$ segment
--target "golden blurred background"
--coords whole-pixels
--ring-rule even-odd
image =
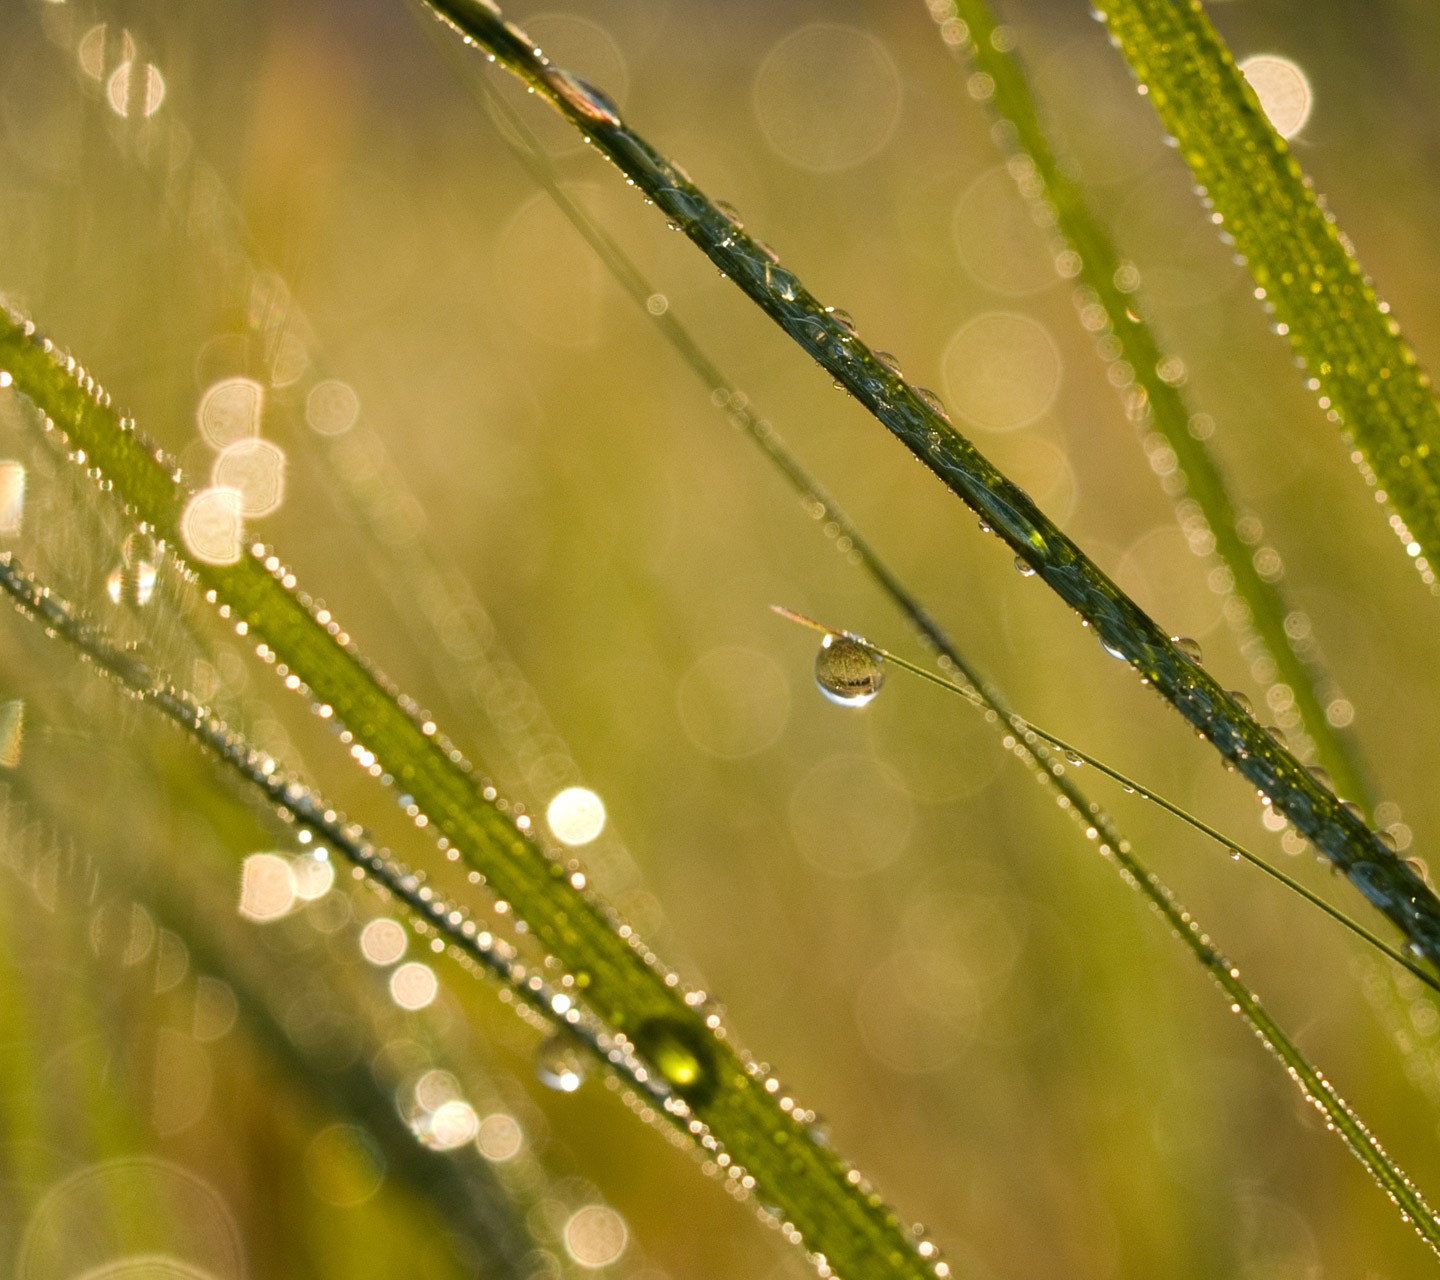
[[[639,261],[657,291],[1017,708],[1254,846],[1367,921],[1360,897],[1262,824],[1254,797],[947,494],[544,107],[491,72],[406,4],[5,0],[0,56],[0,285],[205,485],[221,445],[256,431],[276,450],[249,455],[280,507],[250,521],[379,666],[534,814],[577,785],[603,800],[604,831],[576,851],[596,885],[683,976],[720,995],[737,1036],[778,1072],[894,1205],[932,1231],[960,1279],[1196,1277],[1399,1279],[1430,1265],[1424,1249],[1186,956],[960,701],[894,671],[872,706],[842,710],[813,687],[814,637],[770,612],[779,603],[918,657],[907,627],[802,508],[519,165],[476,84],[484,78],[533,130],[566,190]],[[554,1045],[412,933],[401,979],[389,905],[316,857],[185,742],[16,616],[0,627],[0,698],[24,703],[0,849],[0,1264],[21,1280],[340,1275],[799,1279],[808,1264],[594,1078],[555,1090]],[[636,126],[920,383],[939,390],[962,428],[1170,631],[1199,639],[1211,671],[1264,703],[1164,488],[1165,459],[1141,449],[964,83],[922,4],[542,0],[506,8],[554,59],[608,90]],[[1191,179],[1084,4],[1016,0],[1005,7],[1053,134],[1143,282],[1139,297],[1214,431],[1210,441],[1285,593],[1326,656],[1331,720],[1349,730],[1406,855],[1428,856],[1440,823],[1429,742],[1440,706],[1437,609],[1191,192]],[[1424,361],[1440,363],[1440,252],[1429,230],[1440,193],[1440,20],[1417,0],[1351,5],[1232,0],[1210,9],[1239,59],[1268,54],[1299,161],[1314,177]],[[1440,1020],[1435,1006],[1314,912],[1132,796],[1080,774],[1421,1187],[1440,1188]],[[0,452],[25,466],[24,514],[2,544],[317,783],[415,865],[446,865],[393,803],[47,442],[13,396],[0,405]]]

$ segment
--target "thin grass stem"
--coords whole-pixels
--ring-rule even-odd
[[[1124,788],[1171,814],[1230,852],[1236,859],[1244,860],[1307,901],[1433,990],[1440,992],[1440,979],[1366,928],[1366,927],[1259,855],[1170,800],[1075,745],[1013,712],[1011,724],[1029,732],[1060,752],[1072,763],[1089,765]],[[772,606],[773,611],[786,619],[828,635],[843,635],[881,659],[961,698],[982,711],[988,708],[986,698],[973,686],[959,684],[852,632],[836,629],[782,606]]]

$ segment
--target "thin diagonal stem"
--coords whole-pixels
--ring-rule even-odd
[[[1164,630],[1124,593],[1014,484],[985,459],[936,406],[908,385],[728,214],[713,202],[677,167],[625,124],[605,95],[547,60],[530,39],[484,0],[430,0],[437,14],[545,98],[660,208],[713,262],[979,515],[985,527],[995,533],[1092,627],[1108,651],[1124,659],[1342,871],[1370,901],[1395,922],[1418,952],[1440,965],[1440,899],[1287,750],[1277,744],[1210,675],[1183,655]]]
[[[1017,714],[1012,714],[1011,725],[1032,734],[1059,751],[1073,763],[1084,763],[1183,822],[1309,902],[1381,954],[1408,971],[1432,989],[1440,993],[1440,979],[1323,898],[1267,860],[1162,795],[1064,739]],[[845,636],[873,654],[930,683],[960,697],[981,710],[987,709],[986,698],[973,686],[960,684],[851,632],[838,630],[781,606],[771,606],[778,615],[825,634]]]

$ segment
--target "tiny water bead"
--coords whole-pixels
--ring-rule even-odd
[[[824,636],[815,661],[815,680],[822,694],[834,704],[846,707],[862,707],[874,700],[883,685],[885,677],[882,659],[866,646],[847,636],[831,633]]]
[[[563,844],[573,847],[590,843],[599,836],[606,822],[606,812],[603,802],[597,794],[587,788],[576,786],[564,789],[554,796],[547,807],[546,820],[555,838]]]
[[[1188,661],[1198,666],[1203,664],[1203,651],[1198,641],[1192,638],[1183,636],[1175,636],[1171,638],[1171,642],[1179,653]]]
[[[575,1036],[563,1031],[548,1036],[537,1048],[535,1054],[535,1073],[541,1083],[554,1090],[567,1093],[576,1091],[589,1074],[589,1063]]]
[[[662,1016],[642,1022],[631,1037],[637,1051],[682,1099],[694,1106],[702,1106],[714,1095],[718,1082],[713,1049],[704,1033],[690,1024],[674,1017]]]

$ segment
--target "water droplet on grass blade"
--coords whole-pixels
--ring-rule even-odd
[[[831,633],[824,636],[815,661],[815,677],[818,688],[826,698],[840,706],[861,707],[872,701],[881,689],[885,676],[882,660],[869,649],[850,637]]]
[[[581,78],[565,70],[552,66],[546,69],[546,78],[559,95],[569,105],[590,121],[609,126],[617,126],[621,123],[617,108],[605,93]]]
[[[535,1052],[535,1070],[537,1078],[547,1087],[560,1092],[575,1092],[584,1081],[588,1073],[588,1064],[574,1036],[558,1031],[540,1043]]]
[[[678,1018],[664,1016],[646,1020],[637,1029],[632,1038],[636,1049],[678,1095],[693,1105],[703,1105],[713,1094],[717,1084],[713,1050],[703,1032]]]
[[[1203,652],[1198,641],[1189,637],[1175,636],[1170,639],[1177,651],[1190,662],[1198,666],[1203,663]]]
[[[1014,562],[1016,570],[1023,577],[1029,577],[1034,576],[1037,572],[1036,568],[1027,561],[1022,556],[1016,556]]]
[[[1253,718],[1255,713],[1252,700],[1243,691],[1231,690],[1226,693],[1241,709],[1247,717]]]

